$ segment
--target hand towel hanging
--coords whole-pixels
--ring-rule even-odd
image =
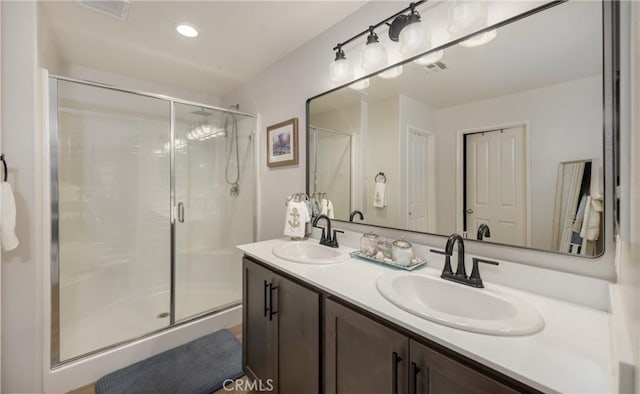
[[[2,247],[4,251],[9,251],[14,249],[20,244],[15,234],[16,216],[16,208],[15,201],[11,185],[7,182],[0,182],[0,227]]]

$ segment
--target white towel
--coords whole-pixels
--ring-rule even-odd
[[[310,214],[305,202],[296,202],[290,201],[287,206],[285,220],[284,235],[291,237],[305,237],[306,223],[310,221]]]
[[[320,214],[324,215],[328,215],[328,210],[329,206],[328,205],[329,200],[323,198],[320,203]]]
[[[600,161],[599,159],[593,159],[591,167],[590,192],[589,193],[592,199],[597,199],[602,200],[602,179],[600,175],[601,174]]]
[[[375,184],[374,193],[373,206],[379,208],[383,208],[387,206],[387,202],[386,183],[376,182]]]
[[[8,251],[15,249],[20,244],[15,234],[16,216],[16,209],[14,197],[12,189],[9,183],[5,182],[0,182],[0,223],[1,241],[3,250]]]
[[[331,200],[327,200],[327,215],[329,218],[330,219],[334,219],[334,209],[333,204]]]
[[[600,230],[601,213],[603,210],[603,202],[601,196],[594,197],[590,195],[587,199],[587,203],[585,209],[583,224],[580,233],[581,237],[589,241],[594,241],[599,238]]]

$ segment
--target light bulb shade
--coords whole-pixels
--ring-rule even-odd
[[[489,31],[477,34],[464,41],[460,42],[459,45],[467,48],[471,47],[475,47],[487,44],[494,39],[497,35],[497,30],[494,29]]]
[[[482,1],[465,1],[460,0],[455,2],[449,10],[448,21],[448,31],[451,37],[454,38],[472,33],[487,26],[488,13],[487,4]]]
[[[390,79],[395,78],[399,76],[403,73],[403,67],[404,66],[401,65],[394,67],[379,74],[377,75],[380,77],[384,79]]]
[[[425,50],[429,43],[427,42],[429,38],[424,29],[422,22],[418,20],[409,23],[400,33],[399,37],[400,45],[400,51],[403,56],[408,57],[414,56]]]
[[[419,65],[425,66],[436,63],[442,59],[444,55],[444,50],[439,50],[422,56],[415,60],[413,62]]]
[[[376,41],[371,43],[366,44],[362,51],[361,62],[361,66],[363,70],[367,73],[373,72],[385,67],[388,63],[387,53],[384,45]]]
[[[352,63],[349,59],[345,58],[341,58],[334,61],[330,66],[329,72],[331,81],[337,84],[343,83],[353,79],[354,72]]]
[[[369,78],[365,78],[365,79],[355,82],[349,85],[350,88],[357,90],[362,90],[367,88],[370,86],[370,82]]]

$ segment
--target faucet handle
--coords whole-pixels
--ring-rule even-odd
[[[343,233],[344,235],[344,231],[343,230],[335,229],[333,231],[333,237],[331,240],[332,244],[336,246],[334,247],[338,247],[339,246],[337,240],[337,233]]]
[[[473,266],[471,274],[468,281],[472,282],[474,287],[482,288],[484,287],[483,282],[480,276],[479,269],[479,263],[489,264],[494,265],[499,265],[499,263],[495,261],[478,258],[472,258]]]
[[[451,276],[454,274],[453,273],[450,260],[451,254],[447,253],[446,251],[434,249],[430,249],[431,252],[444,255],[445,257],[445,262],[441,276],[442,277],[447,276]]]

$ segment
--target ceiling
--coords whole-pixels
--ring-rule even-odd
[[[361,91],[345,88],[319,98],[313,101],[312,114],[357,104],[361,101],[375,101],[403,94],[422,102],[433,109],[440,109],[515,93],[596,75],[602,74],[602,8],[599,2],[577,1],[564,3],[498,29],[498,36],[486,45],[474,48],[466,48],[456,45],[446,48],[442,62],[448,66],[446,70],[433,71],[412,62],[405,64],[403,74],[398,78],[386,80],[376,77],[370,78],[370,87]]]
[[[242,84],[363,5],[366,1],[300,1],[130,1],[127,21],[122,21],[81,6],[75,1],[43,1],[39,3],[41,7],[41,28],[45,31],[56,55],[62,64],[75,64],[139,79],[161,83],[220,97]],[[197,26],[200,32],[199,38],[191,39],[180,36],[173,30],[177,22],[188,22]]]

